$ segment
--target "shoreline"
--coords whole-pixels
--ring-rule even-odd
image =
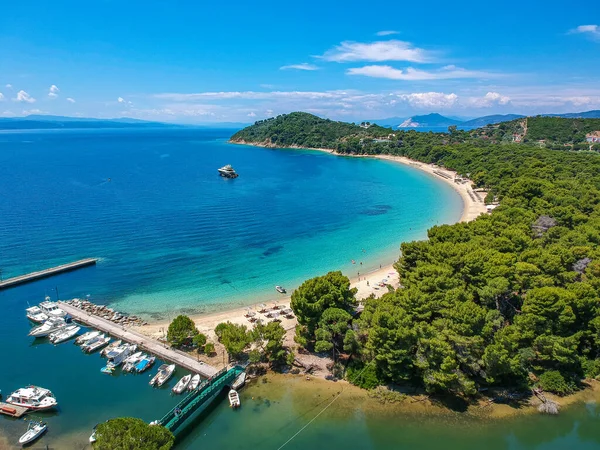
[[[342,157],[360,157],[380,159],[409,166],[419,170],[451,186],[461,197],[463,207],[461,216],[458,222],[468,222],[487,212],[485,204],[481,201],[475,201],[478,197],[473,194],[470,179],[463,183],[454,182],[456,172],[441,168],[435,165],[423,163],[404,157],[388,155],[350,155],[340,154],[330,149],[294,147],[282,147],[284,148],[308,150],[323,152]],[[266,300],[261,302],[233,308],[226,308],[220,311],[191,313],[189,317],[194,321],[199,331],[215,342],[217,349],[217,355],[221,353],[220,345],[216,340],[214,329],[217,324],[227,321],[248,326],[252,325],[244,315],[249,309],[256,312],[260,309],[259,305],[266,303],[268,308],[272,307],[275,302],[282,307],[290,307],[291,293],[280,296],[277,300]],[[399,275],[391,263],[380,264],[380,268],[350,278],[351,286],[357,288],[356,298],[359,302],[372,295],[379,297],[388,291],[387,287],[378,285],[384,280],[395,289],[400,285]],[[169,323],[167,319],[149,320],[149,324],[139,327],[139,331],[151,337],[158,338],[164,337]],[[295,319],[283,319],[281,324],[288,332],[286,338],[286,344],[293,344],[293,331],[297,323]],[[234,144],[256,146],[270,148],[283,148],[272,146],[229,141]],[[437,175],[435,171],[442,173],[446,176]],[[361,267],[357,265],[357,273]],[[265,317],[257,313],[257,317]]]

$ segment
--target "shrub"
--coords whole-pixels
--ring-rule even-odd
[[[565,395],[573,392],[572,386],[568,383],[560,372],[555,370],[551,370],[543,373],[539,378],[539,385],[543,390],[561,395]]]

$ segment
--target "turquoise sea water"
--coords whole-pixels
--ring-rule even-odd
[[[4,168],[0,183],[0,265],[4,278],[85,257],[101,257],[97,268],[39,282],[37,294],[26,300],[37,301],[56,287],[64,298],[91,294],[94,301],[112,304],[126,312],[157,316],[174,310],[211,310],[276,297],[275,284],[292,289],[309,277],[340,269],[351,277],[397,259],[400,241],[425,238],[427,228],[434,224],[453,222],[460,217],[462,205],[459,196],[439,180],[407,166],[371,159],[343,158],[315,151],[277,150],[227,144],[231,130],[164,129],[156,130],[71,130],[0,134],[0,167]],[[216,169],[230,162],[241,175],[232,181],[218,177]]]
[[[104,361],[97,355],[85,355],[70,342],[56,346],[26,337],[30,326],[23,313],[27,303],[37,303],[45,294],[67,298],[89,294],[98,302],[109,302],[126,311],[160,315],[173,314],[175,309],[210,310],[273,295],[274,283],[294,287],[304,279],[338,267],[351,276],[356,269],[349,260],[363,261],[364,271],[397,257],[399,241],[426,237],[425,229],[435,223],[455,221],[460,215],[460,199],[448,186],[414,169],[377,160],[341,158],[318,152],[264,149],[226,144],[230,130],[63,131],[0,134],[0,266],[3,278],[92,255],[103,258],[99,265],[0,292],[0,388],[4,394],[29,383],[51,388],[59,402],[58,412],[37,414],[49,423],[49,433],[39,442],[41,448],[84,449],[93,425],[115,416],[134,416],[150,421],[161,416],[179,400],[170,395],[170,388],[184,372],[179,370],[167,387],[156,391],[146,383],[157,367],[143,375],[109,376],[99,373]],[[335,403],[285,448],[406,449],[599,449],[598,413],[594,404],[571,407],[556,417],[535,416],[496,422],[476,421],[458,414],[443,419],[374,413],[358,404],[351,404]],[[291,380],[284,385],[258,384],[242,391],[243,408],[235,413],[223,402],[213,408],[177,447],[188,449],[277,449],[322,409],[325,399],[301,389]],[[26,423],[1,416],[0,421],[0,447],[15,443],[26,428]],[[219,179],[215,169],[230,162],[242,175],[236,180]]]

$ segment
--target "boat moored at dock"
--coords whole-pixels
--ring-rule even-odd
[[[34,337],[39,338],[45,337],[67,326],[66,322],[64,318],[58,317],[50,317],[41,325],[30,330],[29,335]]]
[[[50,317],[62,317],[66,316],[66,312],[59,307],[57,303],[50,301],[50,297],[46,297],[44,301],[39,304],[39,308],[46,314]]]
[[[175,394],[180,394],[185,391],[190,383],[192,376],[193,375],[189,374],[181,378],[177,384],[172,388],[172,392]]]
[[[128,357],[124,360],[123,369],[121,369],[125,372],[130,372],[134,370],[136,365],[143,359],[146,355],[141,352],[137,352]]]
[[[99,331],[89,331],[80,336],[75,340],[75,344],[79,345],[83,345],[97,337],[101,334]]]
[[[189,384],[188,386],[188,390],[192,391],[198,388],[201,378],[199,374],[195,374],[191,379]]]
[[[164,364],[159,367],[157,374],[150,380],[149,384],[152,386],[158,387],[162,386],[165,382],[169,380],[173,374],[176,366],[173,364],[170,365]]]
[[[117,340],[110,344],[104,349],[102,350],[101,355],[103,357],[104,357],[111,351],[118,347],[122,344],[122,340]]]
[[[239,407],[242,405],[241,404],[238,392],[234,389],[231,389],[228,394],[229,404],[230,402],[230,407],[234,408],[234,409]]]
[[[49,340],[54,344],[58,344],[66,341],[72,338],[80,331],[81,327],[74,325],[69,325],[49,335]]]
[[[136,365],[134,370],[138,373],[141,373],[150,368],[154,363],[156,358],[153,356],[146,356]]]
[[[12,405],[24,407],[33,410],[37,410],[37,411],[50,409],[57,406],[57,401],[51,392],[47,389],[36,386],[27,386],[27,387],[19,389],[9,395],[5,402]]]
[[[101,348],[109,344],[111,338],[102,334],[101,334],[95,338],[91,339],[81,346],[82,350],[87,353],[92,353]]]
[[[21,436],[19,440],[19,444],[23,445],[28,444],[34,441],[40,437],[43,433],[47,431],[47,424],[40,421],[30,421],[27,431]]]
[[[26,309],[26,317],[30,320],[36,323],[41,324],[49,318],[49,316],[45,313],[42,310],[39,306],[34,306]]]

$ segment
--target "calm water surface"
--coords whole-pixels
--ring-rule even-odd
[[[84,448],[93,425],[110,417],[129,415],[149,421],[160,417],[178,401],[170,395],[170,386],[185,372],[179,371],[168,387],[158,390],[148,387],[149,375],[106,376],[98,371],[104,364],[99,355],[84,355],[72,342],[55,346],[26,337],[30,326],[24,316],[24,308],[47,296],[69,298],[90,294],[93,300],[147,316],[165,317],[178,310],[208,311],[273,297],[275,283],[293,288],[305,279],[338,268],[351,276],[397,258],[399,242],[426,237],[426,229],[436,223],[455,222],[462,211],[459,196],[442,182],[411,168],[377,160],[341,158],[318,152],[264,149],[226,144],[230,130],[179,130],[53,131],[0,134],[0,266],[3,278],[84,257],[101,257],[101,262],[96,266],[0,292],[0,388],[5,394],[30,382],[52,389],[59,401],[58,412],[38,414],[49,423],[50,430],[40,443],[55,448]],[[566,410],[557,418],[535,416],[491,424],[455,416],[445,420],[379,413],[340,400],[285,448],[519,449],[600,448],[596,405],[583,405]],[[324,398],[308,393],[293,382],[258,384],[243,391],[243,408],[235,414],[222,402],[179,444],[179,448],[278,448],[322,408]],[[24,422],[0,416],[0,446],[15,442],[27,427]],[[237,180],[224,180],[216,175],[216,168],[230,163],[242,174]]]

